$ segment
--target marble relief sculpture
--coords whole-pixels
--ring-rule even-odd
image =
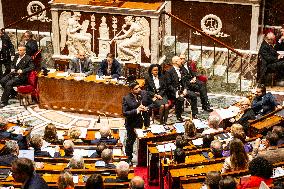
[[[71,13],[65,11],[61,13],[59,20],[61,39],[60,44],[61,50],[63,50],[67,44],[67,47],[69,52],[69,56],[75,56],[80,50],[85,51],[87,55],[92,55],[93,53],[91,50],[91,44],[92,36],[90,33],[86,33],[89,26],[90,21],[88,20],[83,21],[81,25],[79,22],[81,16],[80,12],[75,12],[71,17]]]
[[[143,47],[146,56],[149,57],[150,55],[149,43],[150,29],[148,21],[143,17],[136,17],[135,20],[132,16],[128,16],[123,19],[125,19],[125,23],[122,27],[122,29],[113,40],[117,41],[117,48],[118,58],[121,60],[133,61],[137,63],[142,61],[141,60],[141,48]],[[124,29],[128,27],[129,25],[129,27],[128,31]],[[119,35],[122,31],[124,33],[120,35]]]

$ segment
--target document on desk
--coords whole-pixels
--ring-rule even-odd
[[[68,72],[58,72],[56,75],[56,76],[61,77],[67,77],[69,75]]]
[[[89,150],[79,149],[74,149],[74,153],[73,151],[74,156],[78,156],[87,157],[89,154]]]
[[[226,119],[231,118],[237,115],[238,114],[234,111],[236,110],[231,109],[227,108],[229,109],[216,109],[216,111],[221,118],[222,119]]]
[[[197,119],[193,119],[192,121],[197,129],[205,129],[210,127],[206,124],[207,123],[200,121],[202,120]]]
[[[164,126],[162,125],[152,124],[151,126],[150,124],[151,132],[154,134],[158,134],[165,133],[166,132]]]
[[[87,128],[80,128],[81,134],[79,137],[80,138],[86,138],[87,134]]]
[[[184,133],[185,132],[184,123],[175,123],[174,126],[176,130],[177,133]]]
[[[278,168],[274,168],[273,171],[273,176],[270,178],[276,178],[284,176],[284,171],[282,167],[276,167]]]
[[[142,129],[135,129],[136,133],[138,138],[143,138],[145,135],[144,130]]]
[[[165,151],[168,151],[166,152],[170,151],[174,151],[176,149],[176,145],[173,143],[167,143],[163,146],[165,146]]]
[[[49,153],[51,157],[54,157],[55,152],[55,148],[51,147],[45,147],[45,148],[41,150],[44,151],[45,151]]]
[[[114,148],[113,151],[113,156],[121,156],[122,154],[122,150],[119,148]]]
[[[60,130],[58,131],[57,129],[57,135],[58,139],[64,139],[64,136],[63,136],[65,133],[66,132],[61,130],[60,132]]]
[[[157,148],[158,152],[165,152],[165,148],[164,145],[157,145]]]
[[[199,139],[192,140],[192,143],[196,146],[201,146],[203,143],[203,138],[197,138]]]

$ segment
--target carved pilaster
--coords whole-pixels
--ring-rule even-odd
[[[151,63],[154,64],[158,63],[159,47],[159,34],[158,36],[159,30],[159,18],[151,18]]]
[[[53,35],[52,38],[53,45],[54,55],[60,55],[60,38],[59,33],[58,12],[57,10],[51,10],[52,20],[52,31]]]
[[[2,1],[0,1],[0,28],[3,28],[4,27],[3,16],[2,3]]]
[[[165,34],[166,36],[170,36],[171,34],[171,17],[170,17],[167,15],[165,15]],[[171,12],[172,1],[167,0],[166,2],[165,9],[166,12]]]
[[[252,5],[252,9],[251,26],[250,43],[250,50],[257,50],[257,42],[258,32],[259,24],[258,26],[259,20],[259,16],[260,6],[258,5]]]

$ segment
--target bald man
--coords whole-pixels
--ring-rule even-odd
[[[268,32],[270,33],[266,34],[264,41],[263,41],[259,50],[259,54],[261,61],[262,62],[258,65],[257,76],[258,77],[257,79],[259,83],[265,84],[266,73],[268,69],[274,72],[280,71],[279,74],[279,75],[283,75],[284,63],[283,55],[279,55],[275,49],[273,47],[275,40],[275,36],[272,32]]]
[[[88,58],[86,56],[84,51],[79,51],[79,52],[76,58],[72,59],[69,66],[70,70],[68,70],[72,73],[83,73],[87,76],[92,75],[94,71],[94,67],[92,61]]]
[[[144,189],[144,180],[139,176],[135,176],[135,178],[134,176],[130,182],[130,189]]]

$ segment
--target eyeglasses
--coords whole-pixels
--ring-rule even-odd
[[[137,90],[140,89],[140,86],[133,88],[133,90]]]

